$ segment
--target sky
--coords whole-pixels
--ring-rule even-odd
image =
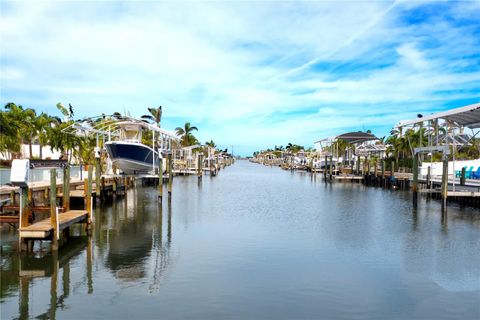
[[[73,104],[76,118],[119,112],[137,117],[147,113],[147,107],[163,106],[162,128],[172,130],[188,121],[198,127],[197,138],[202,142],[212,139],[222,148],[233,148],[235,154],[250,155],[255,151],[291,143],[312,147],[316,140],[351,131],[370,130],[379,137],[386,136],[398,121],[415,118],[419,114],[427,114],[480,102],[480,1],[314,1],[298,2],[276,1],[226,1],[124,2],[102,1],[12,2],[0,1],[0,105],[10,102],[59,116],[55,106],[59,102]]]

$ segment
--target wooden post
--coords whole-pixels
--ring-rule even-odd
[[[27,201],[25,205],[25,213],[26,221],[27,225],[29,225],[31,220],[33,208],[33,190],[29,188],[28,187],[27,196]]]
[[[329,156],[325,155],[324,169],[323,170],[325,180],[327,176],[328,161],[328,157]]]
[[[96,158],[95,174],[96,182],[96,190],[95,188],[96,194],[96,199],[98,202],[101,198],[102,191],[103,191],[101,187],[101,167],[100,158]]]
[[[383,181],[385,178],[385,161],[383,158],[381,161],[381,175]]]
[[[426,178],[427,188],[431,189],[430,188],[431,182],[431,166],[428,166],[427,171],[427,180]]]
[[[391,165],[391,175],[390,173],[391,180],[394,176],[395,166],[395,161],[392,160]]]
[[[52,243],[52,250],[57,252],[58,248],[59,233],[58,226],[58,220],[56,206],[56,170],[51,168],[50,173],[50,218],[51,226],[53,230]]]
[[[366,156],[365,159],[367,163],[367,175],[370,175],[371,171],[371,165],[370,160],[368,156]]]
[[[418,193],[418,166],[419,154],[417,153],[415,153],[413,159],[413,164],[412,168],[413,174],[413,183],[412,187],[413,195],[413,204],[416,208],[417,203]]]
[[[461,186],[464,186],[466,181],[466,169],[464,166],[461,170],[460,183]]]
[[[11,190],[13,191],[10,191],[10,197],[12,206],[13,204],[14,206],[16,202],[15,197],[15,191]]]
[[[62,202],[64,209],[65,207],[65,211],[70,211],[70,168],[68,164],[67,165],[64,169],[63,174],[63,197]]]
[[[360,156],[357,156],[356,170],[355,175],[359,175],[360,167]]]
[[[448,194],[448,159],[446,155],[443,155],[443,159],[442,178],[442,184],[441,188],[442,192],[442,208],[445,209],[446,207],[447,200]]]
[[[172,155],[170,152],[167,157],[168,161],[168,194],[170,197],[172,192],[173,174],[173,166]]]
[[[158,192],[159,192],[158,196],[161,200],[163,197],[163,158],[161,157],[159,157],[159,164],[158,177],[159,181],[158,186]]]
[[[202,176],[201,169],[201,162],[202,164],[201,154],[198,154],[197,157],[197,175],[200,180]]]
[[[330,156],[329,171],[329,178],[331,181],[333,174],[333,156]]]
[[[88,172],[87,190],[86,197],[86,209],[88,213],[87,230],[90,229],[90,226],[92,222],[92,187],[93,181],[92,183],[93,177],[93,167],[89,165]]]

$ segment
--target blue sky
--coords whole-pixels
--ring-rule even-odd
[[[226,2],[112,2],[108,1],[58,2],[1,2],[1,27],[0,104],[11,102],[56,114],[55,103],[73,104],[78,118],[117,111],[137,116],[144,114],[147,107],[162,105],[164,109],[163,128],[172,129],[188,121],[199,127],[198,138],[202,141],[213,139],[223,148],[233,145],[236,153],[247,155],[258,149],[291,143],[312,146],[315,140],[352,130],[371,130],[379,137],[386,135],[398,120],[414,118],[417,113],[428,113],[480,102],[480,2],[392,1]]]

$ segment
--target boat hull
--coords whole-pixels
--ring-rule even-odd
[[[112,161],[112,164],[121,170],[126,174],[138,174],[147,173],[155,171],[158,172],[159,161],[158,157],[158,153],[148,146],[138,143],[116,142],[109,142],[104,145]]]

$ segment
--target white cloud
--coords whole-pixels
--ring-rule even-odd
[[[415,113],[419,106],[425,109],[434,108],[448,100],[473,98],[471,91],[479,88],[480,72],[468,56],[479,52],[478,36],[472,28],[438,16],[434,20],[413,24],[402,20],[411,11],[433,3],[352,2],[262,2],[258,3],[228,2],[125,2],[121,3],[103,2],[2,2],[0,27],[1,39],[1,103],[11,101],[53,111],[57,101],[71,102],[82,115],[128,110],[134,115],[143,115],[147,106],[164,105],[165,126],[174,127],[186,120],[200,125],[199,137],[202,141],[212,138],[222,144],[250,145],[249,152],[258,146],[294,142],[309,144],[332,131],[379,123],[396,122],[403,116]],[[470,19],[472,10],[479,13],[480,8],[459,3],[450,13],[459,19]]]

